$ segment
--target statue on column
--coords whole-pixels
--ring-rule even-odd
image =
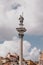
[[[20,24],[23,25],[23,21],[24,19],[22,15],[20,15],[19,21],[20,19]]]

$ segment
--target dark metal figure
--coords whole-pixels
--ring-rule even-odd
[[[24,19],[22,15],[20,15],[20,19],[19,17],[20,23],[22,26],[23,22]]]

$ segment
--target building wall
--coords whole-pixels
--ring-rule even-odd
[[[43,52],[40,52],[39,59],[39,65],[43,65]]]
[[[11,65],[11,63],[9,62],[7,62],[2,65]]]
[[[34,61],[28,60],[27,59],[27,64],[30,65],[36,65],[36,63],[32,62]]]

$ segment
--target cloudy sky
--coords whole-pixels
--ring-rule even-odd
[[[38,59],[38,57],[40,50],[43,50],[43,0],[0,0],[0,56],[4,56],[5,57],[6,56],[8,52],[13,53],[18,53],[19,55],[19,47],[20,43],[19,45],[19,40],[16,29],[18,27],[19,21],[18,19],[20,14],[22,14],[23,11],[24,21],[24,25],[27,30],[27,32],[25,33],[23,45],[23,51],[24,55],[23,53],[25,59],[29,59],[36,60]]]

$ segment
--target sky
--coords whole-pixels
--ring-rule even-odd
[[[24,26],[27,30],[24,36],[23,45],[23,57],[26,59],[36,60],[34,61],[38,60],[39,55],[40,51],[43,51],[43,0],[0,0],[0,56],[1,56],[5,57],[7,54],[9,52],[13,54],[15,53],[19,54],[20,47],[19,44],[20,46],[19,42],[18,31],[17,33],[16,29],[19,25],[19,20],[18,19],[21,14],[22,16],[22,12],[23,12],[24,22]]]

